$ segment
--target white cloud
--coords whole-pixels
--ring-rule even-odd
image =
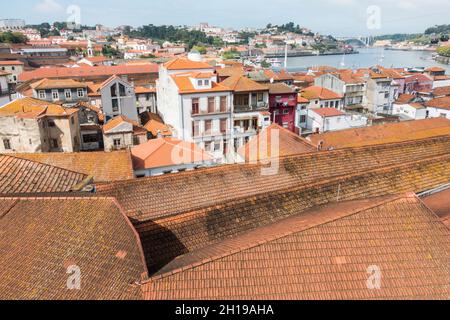
[[[45,14],[51,13],[55,13],[60,12],[63,10],[63,6],[54,0],[43,0],[35,6],[36,11],[40,12],[41,13],[47,13]]]

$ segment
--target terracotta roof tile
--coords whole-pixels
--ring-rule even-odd
[[[341,116],[345,115],[345,113],[335,108],[313,108],[315,109],[310,109],[310,111],[315,113],[322,117],[332,117]]]
[[[408,192],[418,193],[450,183],[450,154],[414,161],[399,159],[396,165],[386,165],[378,169],[369,168],[362,172],[357,169],[345,175],[331,177],[329,173],[317,166],[318,176],[309,182],[304,181],[293,184],[284,184],[283,189],[269,188],[262,190],[260,184],[252,183],[253,188],[259,188],[259,193],[238,198],[218,199],[202,208],[195,209],[196,203],[191,204],[192,209],[185,212],[141,222],[135,220],[135,226],[141,237],[148,267],[151,273],[158,270],[176,257],[199,249],[207,245],[237,236],[245,232],[258,228],[317,206],[329,204],[338,201],[348,201]],[[281,181],[271,178],[267,182],[281,187]],[[330,167],[338,168],[336,161],[330,161]],[[293,163],[303,160],[291,158],[290,167]],[[231,191],[242,196],[239,189]],[[301,176],[306,176],[305,171],[300,171]],[[198,187],[195,192],[203,192]]]
[[[446,96],[450,96],[450,86],[447,86],[443,87],[435,88],[433,91],[433,96],[438,97]]]
[[[187,142],[172,138],[161,138],[149,140],[148,142],[135,147],[131,151],[135,170],[142,169],[147,169],[163,167],[175,166],[183,164],[196,163],[202,163],[205,161],[212,161],[211,157],[194,143]]]
[[[322,134],[312,135],[308,138],[317,146],[322,140],[324,149],[333,148],[340,148],[366,146],[420,139],[446,135],[450,135],[450,120],[441,118],[435,118],[429,119],[413,121],[408,121],[397,123],[393,123],[362,128],[342,130],[343,131],[330,132]]]
[[[53,300],[78,300],[141,299],[142,295],[131,287],[135,283],[147,275],[139,238],[129,221],[113,199],[99,198],[69,198],[43,198],[1,199],[0,213],[0,263],[2,267],[0,282],[0,299]],[[78,266],[81,272],[81,290],[67,290],[67,284],[70,274],[66,272],[70,266]],[[10,208],[4,211],[5,201]]]
[[[0,155],[0,195],[37,193],[50,192],[65,192],[73,190],[79,184],[89,179],[86,174],[54,166],[33,161],[6,155]]]
[[[446,221],[446,225],[450,226],[450,188],[447,189],[429,196],[423,198],[423,202],[434,212],[440,217]]]
[[[268,87],[260,84],[244,76],[235,75],[228,78],[222,82],[220,83],[223,85],[230,88],[235,92],[239,92],[262,91],[269,91]]]
[[[30,80],[36,80],[46,78],[66,78],[110,76],[115,75],[138,74],[154,74],[158,73],[159,67],[155,64],[148,65],[130,65],[108,66],[98,66],[90,67],[90,66],[74,68],[55,67],[49,68],[41,68],[31,71],[26,71],[19,75],[19,81],[23,82]]]
[[[105,152],[60,153],[45,153],[23,154],[16,154],[13,156],[20,158],[42,163],[49,165],[76,171],[93,177],[95,182],[109,182],[130,179],[134,178],[131,155],[130,150],[125,151]]]
[[[189,73],[187,74],[182,74],[172,75],[172,78],[179,89],[179,93],[184,94],[204,92],[221,92],[232,91],[229,87],[219,83],[213,82],[210,89],[196,89],[189,78],[195,77],[198,73]]]
[[[186,70],[205,69],[213,69],[213,67],[207,63],[203,62],[199,62],[190,60],[187,58],[179,58],[172,60],[164,64],[164,67],[168,70]]]
[[[238,150],[239,154],[246,159],[247,162],[254,162],[268,159],[275,156],[281,156],[281,157],[306,153],[316,152],[318,149],[307,140],[276,124],[273,124],[261,132]],[[274,137],[275,144],[273,146],[271,142]],[[272,155],[273,150],[275,150],[277,154]]]
[[[146,299],[192,300],[201,299],[271,300],[326,299],[446,299],[448,295],[448,284],[450,280],[448,260],[449,230],[416,197],[409,195],[399,197],[337,204],[332,206],[295,214],[289,218],[212,245],[180,257],[168,265],[141,287]],[[369,266],[377,266],[382,274],[382,284],[379,290],[371,290],[367,287]]]
[[[428,108],[429,107],[444,109],[449,109],[450,111],[450,96],[446,96],[444,97],[436,98],[426,102],[425,104]]]
[[[31,117],[36,118],[42,116],[55,116],[53,117],[61,116],[63,117],[71,115],[79,111],[76,109],[68,108],[64,108],[59,105],[45,101],[27,97],[27,98],[18,99],[11,102],[7,104],[0,108],[0,116],[6,116]]]
[[[36,82],[30,85],[32,89],[38,90],[68,88],[75,88],[73,89],[80,88],[87,88],[87,84],[77,81],[70,79],[43,79],[41,80]]]
[[[271,174],[269,166],[265,164],[230,165],[223,167],[204,169],[172,175],[119,182],[98,186],[99,192],[116,197],[124,207],[127,213],[137,221],[144,221],[158,217],[171,215],[239,198],[269,193],[280,189],[305,185],[343,175],[354,174],[377,168],[388,168],[393,165],[421,159],[428,157],[448,154],[450,146],[450,136],[393,144],[372,146],[293,156],[280,158],[279,163],[274,164],[279,170]]]
[[[340,99],[344,98],[340,95],[332,91],[322,87],[316,86],[312,86],[307,88],[306,88],[301,91],[301,96],[309,100],[315,99],[326,100]]]

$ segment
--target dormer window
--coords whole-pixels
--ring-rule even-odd
[[[72,93],[70,89],[66,89],[65,92],[65,96],[66,100],[70,100],[72,97]]]
[[[203,80],[198,80],[197,84],[198,82],[198,86],[203,86]]]
[[[205,86],[209,86],[210,82],[209,80],[204,80],[204,84]]]
[[[40,100],[41,99],[43,100],[46,99],[46,94],[45,90],[39,90],[38,95]]]

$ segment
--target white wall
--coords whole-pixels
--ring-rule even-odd
[[[418,120],[425,119],[426,117],[426,108],[418,109],[408,104],[394,104],[393,107],[392,114],[395,115],[403,115],[408,117],[412,119]]]

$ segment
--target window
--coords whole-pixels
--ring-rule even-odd
[[[111,93],[111,97],[117,97],[117,85],[115,84],[111,86],[110,89]]]
[[[197,115],[195,114],[199,114],[199,100],[198,98],[194,98],[193,100],[192,98],[192,114]]]
[[[75,118],[73,117],[71,117],[71,124],[74,125],[75,123]]]
[[[215,111],[215,98],[213,97],[209,97],[208,100],[208,113],[214,113]]]
[[[114,146],[116,149],[121,148],[121,139],[114,139],[113,142]]]
[[[204,80],[204,84],[205,86],[209,86],[210,82],[209,80]]]
[[[118,99],[112,99],[112,110],[114,113],[118,113],[119,111],[119,103]]]
[[[300,118],[300,123],[306,123],[306,115],[301,115]]]
[[[38,93],[39,99],[46,99],[46,92],[44,90],[40,90]]]
[[[65,98],[67,99],[71,99],[72,97],[72,93],[70,89],[66,89],[64,93],[65,94]]]
[[[220,122],[220,129],[221,133],[226,133],[228,131],[227,128],[227,120],[225,119],[221,119]]]
[[[79,98],[84,97],[84,90],[80,88],[81,89],[77,89],[77,95]]]
[[[222,112],[226,112],[227,110],[227,105],[228,100],[226,96],[222,96],[221,98],[220,96],[220,111]]]
[[[259,102],[263,102],[264,98],[264,94],[262,93],[258,93],[257,97],[257,101]]]
[[[12,67],[12,71],[15,71],[15,67],[13,65]]]
[[[11,150],[12,148],[11,149],[11,144],[9,139],[3,139],[3,143],[5,150]]]
[[[54,121],[55,120],[48,120],[47,125],[48,123],[48,127],[55,127],[56,125]]]
[[[52,99],[55,100],[59,100],[59,94],[58,90],[52,90]]]
[[[283,112],[284,116],[285,115],[289,114],[289,109],[284,109]]]
[[[123,84],[119,84],[119,95],[122,97],[126,96],[125,86]]]
[[[98,142],[98,135],[96,134],[87,134],[82,136],[83,143],[94,143]]]
[[[219,142],[215,142],[214,147],[214,151],[220,151],[221,149],[221,143]]]
[[[133,145],[135,146],[140,145],[140,141],[138,136],[133,136]]]
[[[198,86],[203,86],[203,80],[198,80],[197,84],[198,82]]]
[[[248,106],[249,104],[249,95],[245,94],[246,95],[235,95],[235,105],[240,106]]]
[[[210,133],[212,132],[212,120],[205,120],[205,133],[209,134]]]
[[[193,129],[192,133],[194,137],[200,136],[199,135],[199,122],[197,121],[193,121],[192,126],[193,124]]]
[[[205,142],[205,151],[209,152],[213,150],[211,150],[212,144],[212,142]]]
[[[59,148],[58,141],[57,139],[51,139],[51,148],[55,149]]]

